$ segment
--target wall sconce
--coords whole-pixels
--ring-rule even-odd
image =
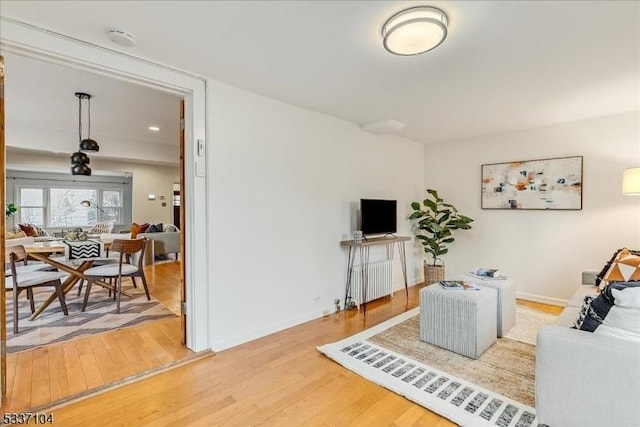
[[[148,200],[156,200],[156,195],[151,193],[149,193],[148,196]]]
[[[640,167],[636,168],[625,169],[623,172],[623,195],[640,195]]]

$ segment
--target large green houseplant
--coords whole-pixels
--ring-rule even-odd
[[[467,216],[460,214],[454,206],[446,202],[439,196],[437,190],[427,189],[428,196],[421,202],[411,202],[413,211],[409,218],[415,221],[416,235],[423,246],[425,253],[431,256],[430,262],[424,261],[425,279],[426,285],[444,279],[444,266],[440,257],[448,252],[448,245],[454,241],[453,230],[467,230],[471,228],[470,224],[474,220]],[[439,260],[442,265],[437,265]]]

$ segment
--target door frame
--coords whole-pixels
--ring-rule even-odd
[[[0,17],[1,28],[0,50],[85,70],[182,96],[185,104],[184,188],[188,195],[183,206],[185,218],[184,237],[185,246],[183,256],[185,278],[186,306],[186,346],[193,351],[203,351],[211,348],[209,328],[209,279],[207,270],[209,249],[207,243],[207,170],[209,150],[196,150],[198,141],[206,142],[206,116],[207,82],[205,78],[112,50],[5,17]],[[5,318],[0,320],[0,326],[5,327]],[[4,248],[4,233],[1,240]]]

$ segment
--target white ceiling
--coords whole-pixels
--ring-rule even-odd
[[[280,100],[362,124],[378,120],[395,119],[408,125],[398,134],[425,143],[498,133],[635,110],[640,108],[640,3],[635,1],[326,1],[215,1],[89,1],[2,1],[1,14],[96,44],[169,65]],[[387,18],[399,10],[420,4],[439,7],[449,15],[449,37],[436,50],[414,58],[390,55],[382,47],[380,29]],[[135,34],[138,44],[133,48],[118,48],[106,38],[106,29],[119,28]],[[96,121],[99,103],[96,97]]]
[[[149,162],[177,164],[179,157],[179,119],[180,97],[93,73],[4,52],[5,62],[6,134],[7,146],[69,154],[77,150],[79,141],[78,126],[78,99],[74,93],[83,92],[91,94],[91,137],[99,142],[101,152],[90,155],[96,157],[145,160]],[[88,137],[88,103],[83,101],[83,138]],[[147,128],[152,125],[160,128],[159,132],[152,132]]]

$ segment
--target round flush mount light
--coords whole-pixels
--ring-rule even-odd
[[[398,12],[386,21],[382,30],[383,44],[386,50],[393,54],[407,56],[420,54],[431,50],[438,46],[443,42],[447,35],[448,17],[444,12],[437,8],[426,6],[418,6]]]
[[[116,29],[109,29],[107,33],[108,38],[114,43],[120,46],[125,47],[131,47],[135,46],[135,39],[133,35],[125,31]]]

